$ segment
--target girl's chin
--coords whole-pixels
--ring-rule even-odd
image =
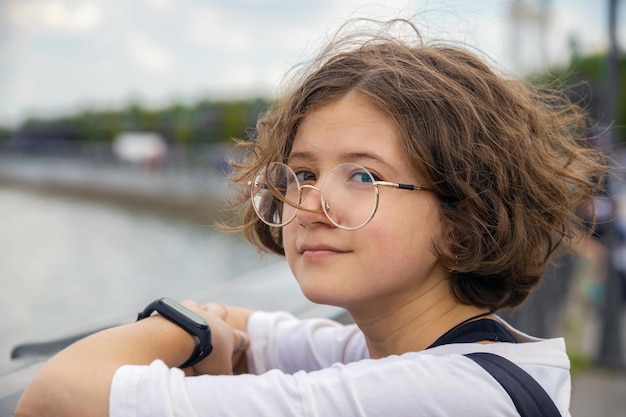
[[[292,273],[296,279],[304,296],[313,303],[343,307],[355,297],[355,291],[352,287],[353,283],[346,280],[343,268],[339,268],[337,264],[329,265],[325,263],[318,263],[313,265],[306,263],[294,262],[291,266]]]
[[[347,301],[336,288],[322,288],[318,285],[303,285],[303,283],[299,282],[302,293],[311,302],[318,304],[330,305],[338,307],[343,307],[346,305]]]

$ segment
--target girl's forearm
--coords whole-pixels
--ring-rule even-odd
[[[91,335],[73,344],[49,360],[27,388],[19,402],[16,412],[17,417],[30,416],[107,416],[111,381],[117,369],[126,364],[146,365],[157,359],[161,359],[170,367],[178,366],[186,360],[194,349],[195,343],[194,339],[182,329],[159,316],[155,316],[138,322],[113,328]]]

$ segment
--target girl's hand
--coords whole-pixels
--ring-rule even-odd
[[[207,304],[200,306],[196,303],[192,301],[183,301],[183,305],[198,314],[206,320],[211,330],[213,349],[212,353],[206,358],[189,368],[185,370],[188,375],[200,375],[204,374],[219,375],[223,375],[232,374],[236,367],[239,372],[240,366],[236,366],[245,359],[245,352],[249,345],[249,339],[244,331],[235,329],[228,324],[225,320],[228,313],[225,307],[220,304]]]

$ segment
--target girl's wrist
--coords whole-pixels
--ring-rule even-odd
[[[146,352],[150,359],[148,363],[156,359],[161,359],[168,367],[176,367],[183,363],[187,360],[194,350],[197,342],[193,336],[180,327],[168,320],[158,315],[155,315],[132,324],[141,328],[140,335],[144,335],[145,341],[141,344],[150,350]]]

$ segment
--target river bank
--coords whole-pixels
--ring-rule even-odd
[[[139,165],[102,163],[86,160],[55,157],[51,158],[0,155],[0,186],[28,190],[40,193],[86,200],[102,204],[111,205],[185,219],[195,223],[211,224],[217,219],[226,218],[226,200],[228,187],[226,175],[216,167],[199,170],[164,169]]]

